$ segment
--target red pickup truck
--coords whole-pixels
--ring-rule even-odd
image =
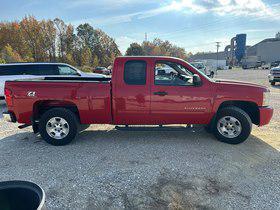
[[[117,57],[114,63],[112,78],[67,78],[48,77],[27,80],[7,81],[5,85],[5,95],[8,111],[3,115],[6,120],[23,124],[20,128],[31,125],[35,133],[39,132],[44,140],[53,145],[65,145],[72,141],[81,127],[91,124],[138,125],[192,124],[205,124],[208,131],[210,131],[221,141],[233,144],[237,144],[246,140],[251,133],[252,123],[261,126],[269,123],[273,114],[273,109],[269,107],[268,100],[270,93],[268,88],[261,86],[242,82],[214,80],[209,78],[189,64],[183,60],[169,57]]]

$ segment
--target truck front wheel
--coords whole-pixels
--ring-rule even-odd
[[[220,141],[231,144],[238,144],[244,142],[249,136],[251,132],[252,128],[252,123],[250,118],[248,114],[241,109],[237,107],[227,107],[220,110],[217,115],[215,124],[214,129],[214,133],[217,139]]]
[[[71,111],[64,108],[53,108],[44,113],[40,119],[39,124],[39,131],[42,138],[48,143],[52,145],[59,146],[65,145],[71,142],[75,137],[77,133],[78,128],[76,115],[72,112]]]

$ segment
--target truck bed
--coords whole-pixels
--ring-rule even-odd
[[[32,79],[9,81],[6,82],[6,88],[12,90],[14,98],[12,106],[8,106],[8,110],[13,112],[16,118],[19,123],[32,123],[32,121],[36,116],[38,114],[36,110],[40,110],[40,107],[52,107],[64,105],[70,107],[78,112],[80,122],[83,124],[106,123],[112,123],[111,106],[111,78],[100,78],[68,77],[43,77],[41,78]]]

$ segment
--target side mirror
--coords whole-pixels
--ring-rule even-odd
[[[202,81],[200,77],[198,76],[200,75],[194,74],[193,77],[193,82],[194,86],[197,86],[195,87],[200,86],[202,85]]]

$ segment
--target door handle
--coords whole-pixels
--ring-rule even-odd
[[[164,96],[169,94],[168,93],[163,91],[164,92],[154,92],[154,95]]]

